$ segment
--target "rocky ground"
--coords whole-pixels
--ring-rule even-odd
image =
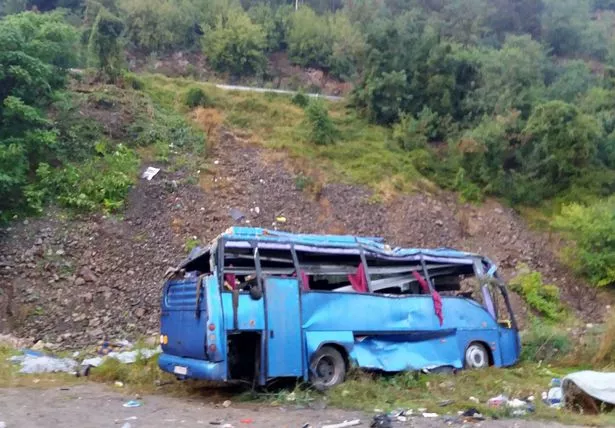
[[[216,426],[229,428],[242,426],[258,428],[287,427],[291,428],[308,427],[319,428],[325,425],[360,419],[362,428],[370,425],[373,416],[358,412],[330,409],[302,409],[295,406],[277,406],[245,404],[234,404],[227,408],[213,402],[211,397],[177,399],[166,396],[146,396],[142,398],[143,406],[135,408],[126,408],[122,406],[130,398],[99,384],[88,384],[67,388],[41,389],[0,389],[0,425],[9,428],[17,427],[26,428],[51,427],[80,428],[114,426],[125,428],[183,426],[189,427],[202,426]],[[514,420],[496,420],[481,422],[480,426],[486,428],[549,427],[556,428],[564,425],[518,419]],[[404,423],[395,423],[394,427],[406,427],[427,428],[448,426],[444,419],[412,418]]]
[[[246,214],[246,222],[253,226],[275,227],[294,232],[343,233],[385,237],[392,244],[416,247],[455,247],[487,255],[501,266],[506,277],[520,261],[543,273],[545,281],[559,285],[564,300],[587,322],[601,321],[608,303],[557,261],[558,244],[545,235],[531,230],[512,210],[492,201],[479,207],[460,205],[453,194],[432,195],[420,193],[398,197],[385,203],[375,202],[368,189],[352,185],[326,184],[312,195],[298,189],[296,177],[287,167],[282,156],[272,156],[248,141],[223,128],[208,159],[210,165],[196,177],[168,165],[158,165],[163,169],[152,181],[140,179],[128,198],[125,212],[120,215],[70,218],[59,212],[51,212],[43,217],[19,221],[0,232],[0,333],[10,331],[18,336],[54,343],[67,348],[77,348],[106,338],[133,338],[143,334],[156,335],[158,326],[158,313],[162,274],[186,255],[185,244],[195,238],[206,243],[233,224],[229,211],[233,207]],[[523,318],[525,309],[518,298],[514,303]],[[283,225],[274,221],[281,214],[288,220]]]

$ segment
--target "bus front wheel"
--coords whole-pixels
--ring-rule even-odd
[[[328,389],[343,382],[346,374],[346,364],[343,356],[338,350],[331,346],[322,346],[312,357],[310,363],[310,382],[316,389],[321,390]]]
[[[475,342],[470,344],[466,350],[465,355],[465,364],[466,368],[473,369],[482,369],[488,367],[490,363],[489,352],[485,346],[480,343]]]

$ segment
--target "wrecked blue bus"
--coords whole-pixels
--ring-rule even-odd
[[[481,256],[445,248],[432,250],[391,248],[380,238],[328,235],[294,234],[257,228],[233,227],[167,274],[161,301],[160,368],[180,378],[219,381],[246,381],[262,386],[274,378],[289,377],[301,378],[322,389],[342,383],[350,366],[389,372],[445,367],[478,369],[490,366],[502,367],[514,365],[520,356],[520,338],[506,288],[491,261]]]

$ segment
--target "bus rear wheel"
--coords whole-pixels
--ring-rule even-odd
[[[481,369],[489,367],[489,352],[485,346],[480,343],[475,342],[470,344],[466,350],[465,355],[465,364],[466,368],[473,369]]]
[[[337,385],[344,381],[346,373],[346,364],[343,356],[338,350],[331,346],[322,346],[312,357],[310,363],[310,382],[317,390],[325,390]]]

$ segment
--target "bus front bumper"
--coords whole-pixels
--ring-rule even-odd
[[[217,363],[204,360],[180,357],[163,353],[159,357],[158,364],[161,370],[170,373],[183,380],[188,379],[195,379],[217,381],[226,381],[226,372],[224,362]]]

